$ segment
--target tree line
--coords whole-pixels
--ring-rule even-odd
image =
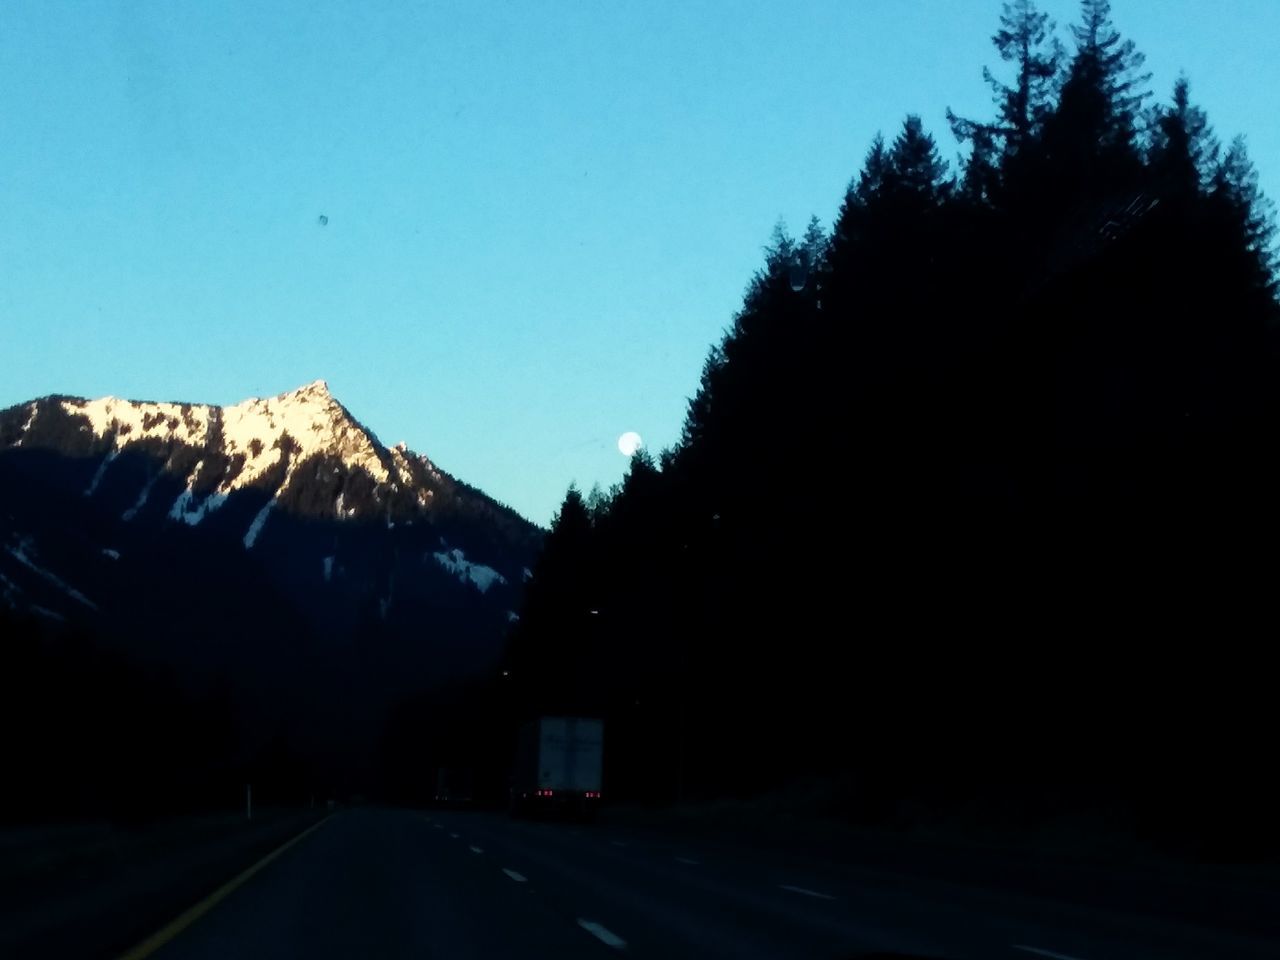
[[[569,490],[550,530],[502,668],[501,709],[515,716],[557,711],[592,712],[608,719],[611,795],[656,802],[754,792],[810,776],[829,784],[832,810],[880,823],[984,805],[1028,821],[1087,808],[1160,840],[1210,851],[1256,849],[1278,836],[1265,811],[1275,798],[1262,759],[1275,694],[1262,669],[1276,513],[1280,312],[1274,218],[1242,139],[1220,142],[1182,77],[1167,102],[1153,103],[1140,51],[1115,29],[1108,0],[1086,0],[1066,36],[1029,0],[1004,3],[994,41],[1000,67],[983,71],[994,97],[989,117],[945,116],[964,153],[953,169],[919,116],[908,116],[893,139],[876,137],[828,232],[815,219],[798,239],[779,226],[724,338],[709,352],[678,443],[656,457],[638,452],[621,484],[606,493]]]

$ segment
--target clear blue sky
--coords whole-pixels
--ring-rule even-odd
[[[829,223],[876,130],[891,134],[908,111],[920,112],[950,155],[944,107],[982,116],[989,102],[979,69],[991,63],[999,0],[816,0],[795,3],[679,0],[512,0],[508,2],[5,1],[0,7],[0,407],[52,392],[227,403],[327,378],[335,395],[387,443],[402,441],[536,520],[546,523],[569,482],[611,484],[626,468],[615,438],[636,429],[655,450],[674,442],[707,349],[730,320],[774,222],[782,216],[798,231],[812,212]],[[1116,22],[1147,54],[1161,96],[1183,68],[1221,136],[1245,132],[1269,195],[1280,195],[1280,134],[1274,96],[1280,89],[1280,1],[1116,0]],[[1076,18],[1073,0],[1043,4],[1061,22]]]

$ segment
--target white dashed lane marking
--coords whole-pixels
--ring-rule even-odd
[[[475,854],[483,854],[483,849],[473,845],[468,848]]]
[[[778,888],[794,893],[824,900],[835,900],[836,897],[809,889],[791,885],[780,884]]]
[[[701,865],[699,860],[676,856],[674,859],[678,862],[688,865]]]
[[[456,839],[459,838],[459,834],[452,832],[450,832],[448,837]]]
[[[579,917],[577,924],[586,930],[602,942],[615,949],[624,949],[627,942],[600,924]]]
[[[518,872],[508,868],[503,868],[503,872],[512,880],[518,883],[523,883],[527,882],[527,878]]]
[[[1015,944],[1011,948],[1047,958],[1051,960],[1081,960],[1079,958],[1035,947]]]

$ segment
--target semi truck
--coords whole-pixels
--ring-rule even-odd
[[[519,731],[510,795],[510,810],[513,816],[547,815],[591,819],[602,798],[603,720],[578,717],[539,717],[522,725]]]

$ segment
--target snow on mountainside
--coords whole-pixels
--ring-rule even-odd
[[[323,379],[275,397],[250,399],[232,406],[131,401],[112,397],[93,400],[52,396],[4,411],[8,422],[0,422],[0,449],[50,448],[69,455],[102,457],[82,494],[93,497],[122,454],[132,452],[163,460],[162,470],[142,486],[121,517],[131,521],[151,503],[152,488],[162,472],[185,486],[167,506],[168,519],[193,527],[221,508],[236,491],[254,489],[271,496],[242,535],[245,547],[251,550],[276,506],[283,505],[295,513],[341,520],[383,518],[389,527],[429,510],[436,498],[454,494],[465,488],[401,444],[388,450],[333,397]]]
[[[463,582],[471,582],[484,594],[495,582],[505,584],[509,581],[498,572],[490,567],[468,561],[461,550],[456,549],[446,552],[433,552],[433,557],[440,566],[457,576]]]
[[[94,437],[110,440],[113,454],[148,440],[175,442],[196,448],[217,448],[229,462],[203,500],[256,484],[285,458],[288,466],[274,491],[278,498],[287,492],[298,466],[315,456],[333,457],[349,469],[363,469],[377,484],[414,484],[409,452],[401,446],[388,451],[332,397],[324,380],[317,380],[299,389],[270,398],[251,399],[229,407],[189,404],[137,402],[110,397],[96,400],[62,399],[59,406],[69,415],[87,417]],[[190,475],[191,484],[182,502],[174,505],[173,517],[194,525],[212,507],[195,504],[192,492],[207,464],[200,460]],[[425,457],[419,459],[436,481],[441,476]],[[423,504],[433,493],[425,489],[420,493]]]
[[[543,534],[518,514],[401,445],[387,448],[317,381],[287,393],[225,406],[49,396],[0,411],[0,607],[131,650],[192,677],[221,676],[275,694],[305,670],[306,684],[289,695],[315,705],[346,701],[372,709],[402,694],[486,668],[498,657]]]
[[[89,567],[111,559],[120,540],[153,544],[172,541],[187,529],[218,550],[233,549],[279,566],[284,590],[312,590],[299,570],[315,570],[317,583],[362,592],[360,601],[385,619],[399,609],[408,617],[415,596],[429,600],[459,590],[508,607],[524,582],[520,575],[536,551],[542,534],[525,519],[401,445],[388,448],[331,395],[325,382],[320,379],[293,391],[227,406],[49,396],[0,411],[0,476],[17,494],[22,510],[0,510],[0,598],[58,587],[36,571],[32,557],[58,545],[32,532],[47,518],[85,516],[100,533],[89,560],[77,552],[64,521],[59,544]],[[36,490],[45,506],[30,504]]]

